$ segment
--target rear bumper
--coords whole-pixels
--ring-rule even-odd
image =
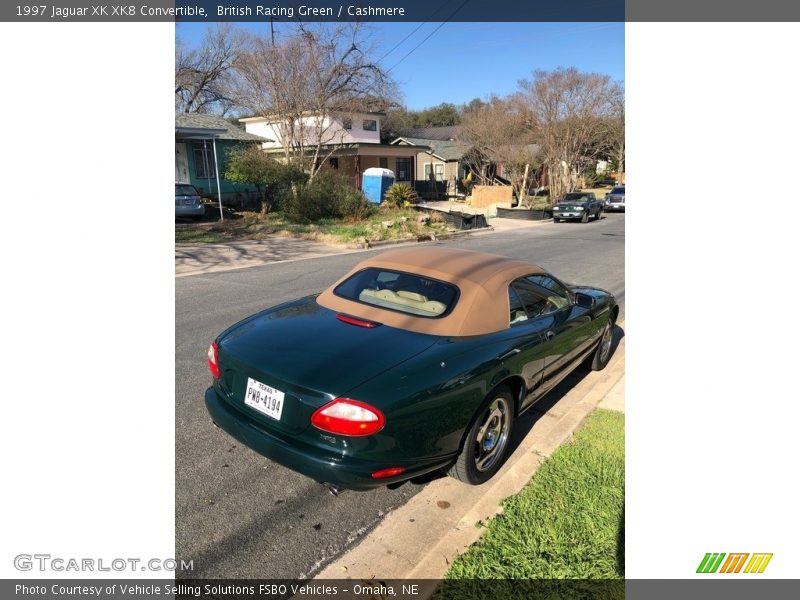
[[[609,203],[605,205],[604,210],[608,212],[611,211],[620,211],[624,212],[625,210],[625,204],[623,203]]]
[[[398,461],[392,464],[358,460],[354,458],[325,452],[317,448],[299,442],[295,443],[266,431],[250,420],[240,411],[221,399],[214,388],[210,387],[206,390],[205,397],[206,406],[215,424],[246,446],[275,462],[320,482],[331,484],[337,487],[358,490],[367,490],[410,479],[448,465],[451,459],[438,459],[410,465]],[[371,478],[371,473],[380,469],[403,465],[407,470],[398,476],[378,479]]]
[[[198,206],[184,205],[175,205],[175,217],[190,216],[203,216],[205,212],[205,208],[202,204]]]

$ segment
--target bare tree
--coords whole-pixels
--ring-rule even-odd
[[[346,131],[336,124],[335,119],[359,112],[385,109],[386,101],[382,99],[396,97],[396,88],[386,71],[373,60],[374,50],[360,23],[334,25],[299,26],[289,35],[277,41],[265,36],[251,35],[248,51],[237,62],[237,101],[255,115],[268,119],[282,146],[285,161],[301,166],[313,178],[327,159],[341,144]]]
[[[180,39],[176,43],[175,68],[175,103],[176,111],[189,113],[193,112],[218,114],[224,117],[235,105],[231,95],[232,69],[242,50],[244,38],[243,33],[226,24],[220,24],[207,30],[200,47],[196,49],[188,49]]]
[[[492,98],[489,102],[475,108],[463,116],[458,135],[460,141],[472,148],[465,156],[465,162],[481,184],[490,184],[494,182],[488,169],[489,165],[502,165],[504,177],[510,181],[515,194],[522,204],[526,203],[529,183],[534,171],[540,164],[539,149],[529,125],[529,118],[525,106],[517,101]]]
[[[608,141],[608,124],[621,97],[621,87],[606,75],[579,72],[576,68],[561,68],[554,71],[534,71],[532,80],[524,80],[519,83],[521,91],[515,98],[528,109],[529,126],[541,150],[541,155],[547,169],[552,200],[557,199],[564,193],[576,189],[584,172],[595,165]]]
[[[616,165],[616,169],[621,178],[625,171],[625,113],[624,90],[620,85],[618,90],[612,100],[612,106],[608,124],[607,142],[608,146],[608,153],[610,157]]]

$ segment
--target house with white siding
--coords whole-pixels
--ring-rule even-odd
[[[300,140],[297,146],[302,146],[307,154],[320,143],[320,163],[322,168],[334,170],[343,176],[351,179],[356,189],[361,189],[361,178],[365,170],[372,167],[388,168],[394,172],[397,181],[413,183],[417,177],[417,154],[426,150],[424,146],[402,146],[381,143],[381,121],[385,114],[378,112],[342,112],[323,116],[310,113],[291,124],[267,117],[250,117],[240,119],[248,133],[268,138],[272,141],[261,144],[264,151],[277,155],[284,155],[284,132],[290,129],[294,132],[293,139]]]

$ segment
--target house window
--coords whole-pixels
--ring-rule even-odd
[[[352,120],[350,117],[346,117],[342,119],[343,128],[347,130],[351,130],[352,128]]]
[[[411,181],[410,166],[410,159],[406,158],[398,158],[395,162],[396,170],[395,168],[396,181]]]
[[[373,119],[365,119],[367,120],[363,120],[363,124],[362,126],[364,131],[377,131],[377,121]]]
[[[331,169],[336,170],[339,168],[338,157],[332,157],[330,158],[329,159],[329,165]]]
[[[201,179],[215,179],[215,173],[216,171],[214,159],[213,147],[209,144],[195,143],[193,146],[193,152],[195,172],[196,178]]]
[[[437,181],[444,181],[444,163],[424,163],[424,171],[425,179],[428,180],[434,179]]]
[[[384,157],[379,157],[379,167],[381,168],[388,169],[388,158]]]

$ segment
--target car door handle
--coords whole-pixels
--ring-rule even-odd
[[[545,332],[545,336],[547,340],[551,340],[555,338],[556,336],[555,332],[551,330],[549,330]]]
[[[498,360],[502,361],[515,355],[519,353],[521,349],[515,348],[503,354],[498,357]]]

